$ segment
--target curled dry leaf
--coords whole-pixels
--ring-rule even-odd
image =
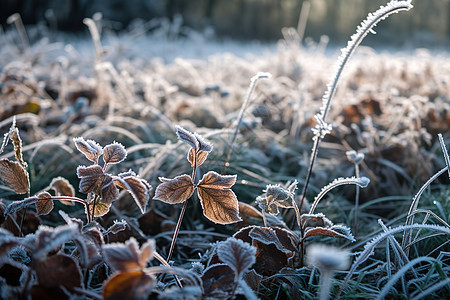
[[[77,176],[81,179],[79,186],[80,192],[85,193],[93,193],[97,195],[101,196],[102,202],[106,204],[110,204],[114,200],[118,198],[119,192],[113,181],[113,177],[106,173],[104,173],[102,168],[98,165],[87,166],[79,166],[77,169]]]
[[[142,213],[145,213],[145,208],[149,199],[149,193],[151,186],[145,180],[132,175],[128,175],[129,173],[128,171],[127,173],[119,174],[120,175],[113,180],[116,186],[124,189],[128,191],[132,196]],[[125,176],[122,175],[125,174]]]
[[[39,199],[36,202],[36,210],[38,215],[45,215],[49,213],[50,213],[54,206],[53,200],[51,195],[47,192],[41,192],[43,193],[39,193],[36,197]]]
[[[154,199],[155,199],[171,204],[181,203],[185,201],[190,198],[193,193],[194,189],[194,185],[190,176],[185,174],[178,176],[173,179],[169,179],[161,177],[159,178],[162,183],[156,188]]]
[[[147,274],[141,271],[133,271],[129,272],[118,272],[111,277],[106,282],[103,287],[103,298],[106,300],[131,299],[146,299],[155,285],[155,281],[153,276]]]
[[[246,271],[252,267],[256,260],[255,256],[257,249],[249,244],[235,238],[231,237],[225,241],[219,244],[217,248],[217,254],[220,260],[225,263],[234,271],[236,278],[240,279],[246,272]]]
[[[62,177],[55,177],[57,178],[53,178],[52,182],[50,184],[50,188],[54,190],[57,197],[58,196],[65,196],[74,197],[75,195],[75,190],[68,180]],[[76,204],[75,203],[71,201],[61,200],[60,201],[61,203],[72,206]]]
[[[22,141],[20,137],[18,128],[16,127],[10,132],[9,137],[13,143],[15,155],[16,158],[23,167],[25,168],[27,167],[27,163],[23,160],[22,149]]]
[[[73,139],[74,142],[76,147],[80,152],[84,154],[87,159],[97,164],[98,162],[98,158],[102,155],[103,151],[102,147],[97,143],[93,140],[86,140],[82,137],[78,137]]]
[[[353,242],[355,240],[348,227],[340,226],[341,225],[336,225],[329,228],[318,227],[312,228],[305,230],[304,238],[311,236],[317,235],[328,236],[347,239]]]
[[[113,143],[108,145],[103,148],[103,159],[106,165],[107,164],[115,164],[119,163],[125,159],[127,155],[125,148],[122,144],[115,142]]]
[[[197,150],[199,147],[199,143],[197,139],[194,134],[190,132],[182,127],[177,125],[176,128],[176,134],[179,140],[190,145],[193,149]]]
[[[18,194],[23,194],[28,193],[30,188],[28,172],[18,163],[7,159],[0,159],[0,178],[4,184],[13,190]]]
[[[103,252],[108,263],[112,267],[117,271],[126,272],[140,270],[144,269],[148,260],[152,258],[155,247],[154,240],[148,240],[140,249],[136,239],[130,238],[125,244],[121,243],[113,243],[103,246]]]
[[[236,175],[228,175],[222,176],[215,172],[211,171],[203,176],[202,180],[198,183],[197,190],[203,210],[204,215],[210,220],[216,223],[223,224],[228,224],[237,222],[242,220],[239,215],[238,201],[235,194],[230,188],[235,183],[236,179]]]

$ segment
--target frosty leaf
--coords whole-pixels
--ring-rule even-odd
[[[84,154],[87,159],[95,163],[98,163],[98,159],[102,153],[103,151],[102,147],[97,143],[93,140],[86,140],[82,137],[77,137],[79,138],[74,138],[73,140],[77,149]]]
[[[103,252],[108,263],[111,267],[118,271],[135,271],[140,270],[146,267],[147,260],[151,258],[153,254],[155,247],[154,240],[150,240],[143,245],[141,250],[139,250],[139,246],[135,238],[131,237],[125,244],[119,243],[114,243],[103,246]]]
[[[114,220],[113,226],[112,224],[106,231],[106,233],[109,233],[116,234],[121,231],[125,230],[127,226],[127,222],[125,220],[117,221],[119,220]]]
[[[43,192],[37,195],[38,200],[35,205],[36,205],[36,210],[38,215],[46,215],[51,212],[54,206],[53,199],[52,201],[52,196],[47,192]]]
[[[155,199],[171,204],[181,203],[187,200],[193,193],[194,189],[194,185],[190,176],[183,174],[172,179],[162,178],[164,177],[159,178],[162,183],[156,188],[154,199]]]
[[[89,206],[89,211],[91,216],[93,216],[100,217],[105,215],[109,212],[111,205],[110,203],[104,203],[99,200],[98,199],[95,203],[95,209],[93,203],[93,202],[86,206],[85,207],[85,211],[87,215],[87,210],[86,210]]]
[[[285,247],[280,241],[278,237],[277,233],[274,229],[265,227],[255,227],[250,231],[249,236],[250,237],[266,245],[272,244],[279,250],[284,253],[288,253],[291,251]]]
[[[303,214],[301,217],[302,223],[304,228],[313,227],[329,227],[333,226],[333,223],[322,213],[319,213],[315,214]]]
[[[147,261],[151,259],[156,248],[155,241],[156,240],[150,239],[148,241],[144,243],[141,247],[139,259],[139,263],[140,265],[145,267],[147,263]]]
[[[194,133],[194,135],[198,142],[199,146],[199,150],[202,151],[209,153],[212,150],[213,146],[208,142],[200,135],[196,133]]]
[[[223,189],[230,188],[235,184],[236,180],[236,175],[221,175],[213,171],[209,171],[211,172],[206,173],[198,184],[198,186],[201,186],[202,188]]]
[[[22,141],[20,137],[18,128],[16,127],[10,132],[9,137],[13,143],[15,154],[16,159],[18,160],[21,165],[25,168],[27,167],[27,163],[23,160],[22,151]]]
[[[217,250],[217,254],[220,260],[228,265],[235,273],[235,277],[238,279],[242,278],[246,271],[252,267],[256,260],[255,256],[257,249],[249,244],[232,237],[219,244]]]
[[[82,166],[77,167],[77,174],[79,178],[81,178],[79,186],[80,192],[85,193],[93,193],[97,195],[101,196],[102,201],[106,204],[110,203],[118,197],[119,193],[118,189],[114,184],[112,176],[103,172],[103,169],[98,165],[93,165],[88,167]]]
[[[125,159],[127,155],[125,148],[122,144],[114,142],[114,143],[108,145],[104,147],[103,152],[103,159],[106,165],[107,164],[115,164],[119,163]]]
[[[149,191],[151,187],[146,181],[135,176],[127,176],[122,178],[116,178],[114,181],[118,187],[125,189],[131,194],[136,203],[140,209],[142,213],[145,213],[145,208],[147,203],[149,199]]]
[[[179,140],[190,145],[193,149],[198,150],[199,148],[199,143],[197,139],[194,134],[188,131],[180,126],[177,125],[176,128],[176,134]]]
[[[62,254],[58,254],[49,256],[39,262],[34,264],[34,268],[40,285],[42,285],[48,288],[57,287],[62,286],[70,290],[76,287],[81,287],[82,283],[81,277],[82,278],[80,269],[75,261],[70,257],[66,255]]]
[[[30,188],[29,181],[28,173],[18,162],[14,162],[7,159],[0,159],[0,178],[4,184],[13,190],[18,194],[28,193]]]
[[[141,271],[135,271],[131,272],[119,272],[115,274],[107,280],[103,287],[103,299],[107,300],[128,299],[146,299],[150,293],[155,283],[155,281],[153,277]]]
[[[73,187],[68,180],[62,177],[55,177],[57,178],[53,178],[52,182],[50,184],[50,188],[54,190],[57,197],[58,196],[65,196],[74,197],[75,195],[75,191]],[[71,201],[61,200],[60,201],[60,202],[66,205],[71,205],[71,206],[75,205],[75,203]]]
[[[9,204],[5,210],[4,214],[5,216],[9,214],[11,214],[19,210],[32,204],[36,203],[37,199],[36,197],[31,197],[23,200],[17,201],[15,201]]]
[[[233,288],[235,280],[232,269],[225,264],[213,264],[204,270],[204,272],[201,277],[203,282],[204,294],[203,296],[210,299],[228,299]]]
[[[193,167],[196,165],[197,167],[203,164],[203,163],[206,159],[208,155],[208,152],[199,150],[197,154],[197,159],[195,162],[195,158],[196,150],[192,148],[189,150],[187,158],[190,163],[191,163],[191,167]]]

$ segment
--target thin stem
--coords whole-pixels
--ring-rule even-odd
[[[153,252],[153,257],[156,259],[163,265],[170,268],[171,267],[169,263],[156,251]],[[174,274],[174,277],[178,286],[181,288],[183,288],[183,286],[180,280],[177,275]]]
[[[310,159],[310,163],[308,169],[307,175],[305,180],[305,184],[303,188],[300,200],[299,211],[302,209],[305,197],[306,197],[306,193],[312,173],[312,171],[315,161],[317,157],[320,140],[319,138],[318,138],[314,140],[314,142],[312,154]]]
[[[257,73],[257,75],[256,75],[251,78],[251,82],[249,88],[246,98],[242,106],[238,116],[237,123],[233,132],[232,138],[231,138],[224,165],[223,172],[222,170],[223,175],[226,171],[227,166],[228,168],[230,158],[231,156],[232,149],[237,136],[238,131],[243,118],[244,113],[247,108],[250,101],[251,96],[256,86],[257,81],[262,78],[269,78],[272,76],[268,73]]]
[[[23,225],[25,218],[27,212],[28,206],[26,206],[21,219],[19,231],[21,236],[23,237],[24,235],[22,231]],[[27,195],[28,197],[26,198],[30,198],[30,192],[28,189]]]
[[[358,233],[358,223],[359,207],[360,189],[361,188],[357,185],[356,184],[355,200],[355,204],[354,223],[355,239],[357,235]],[[360,176],[359,166],[358,164],[355,164],[355,175],[358,180]]]
[[[169,262],[172,256],[176,240],[177,240],[178,233],[181,226],[181,223],[183,219],[187,206],[188,200],[186,200],[181,211],[178,221],[176,226],[172,240],[170,248],[169,253],[166,260]]]
[[[264,225],[264,227],[268,227],[267,224],[267,222],[265,214],[265,210],[262,210],[262,214]]]

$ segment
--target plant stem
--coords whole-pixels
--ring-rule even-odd
[[[264,227],[267,227],[267,222],[265,214],[265,210],[262,210],[262,214],[264,225]]]
[[[171,259],[175,244],[181,224],[182,221],[185,213],[188,201],[187,199],[184,203],[183,207],[178,220],[174,233],[171,244],[170,248],[169,253],[166,260],[169,261]]]
[[[359,206],[360,188],[357,184],[356,187],[355,198],[355,202],[354,225],[354,231],[355,239],[358,233],[358,224]],[[360,177],[359,165],[357,164],[355,164],[355,175],[357,179]]]

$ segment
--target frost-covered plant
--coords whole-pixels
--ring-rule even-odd
[[[184,203],[182,210],[179,217],[172,241],[167,260],[170,260],[188,201],[196,190],[202,207],[204,216],[214,223],[225,224],[234,223],[240,221],[239,212],[238,201],[234,192],[230,189],[236,181],[236,175],[221,175],[213,171],[206,172],[198,183],[196,177],[197,168],[203,164],[213,147],[199,135],[188,131],[180,126],[176,126],[176,133],[179,140],[187,144],[191,147],[188,152],[187,159],[190,163],[192,168],[192,175],[183,174],[171,179],[161,177],[159,181],[163,182],[156,188],[154,199],[162,201],[171,204]]]
[[[358,46],[369,32],[374,33],[373,28],[375,26],[381,21],[385,19],[390,15],[405,10],[412,9],[411,0],[401,1],[392,0],[385,6],[381,6],[375,13],[370,13],[366,19],[359,25],[355,34],[350,39],[346,47],[341,50],[341,54],[338,59],[335,65],[334,72],[327,87],[327,89],[322,98],[322,106],[319,113],[314,116],[317,123],[314,129],[314,142],[308,170],[299,206],[301,210],[305,198],[308,185],[312,172],[313,167],[318,154],[320,141],[328,134],[331,132],[332,128],[331,124],[327,123],[327,116],[331,106],[331,102],[336,90],[339,79],[346,64]]]

